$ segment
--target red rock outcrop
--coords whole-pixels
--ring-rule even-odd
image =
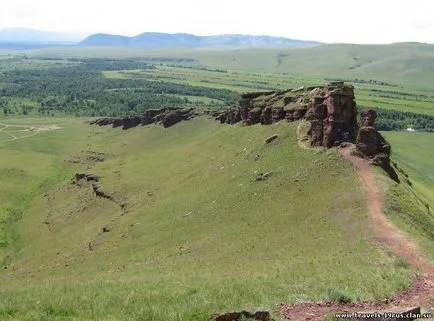
[[[309,133],[312,146],[320,146],[331,147],[345,141],[354,141],[356,137],[357,115],[353,86],[347,85],[342,82],[335,82],[325,86],[302,87],[284,91],[247,93],[243,95],[239,106],[231,108],[217,118],[223,123],[233,124],[241,121],[247,126],[259,123],[268,125],[285,119],[290,122],[305,118],[311,122]]]
[[[371,109],[366,109],[361,112],[360,123],[360,129],[359,129],[356,141],[356,150],[358,155],[364,158],[370,159],[372,164],[380,166],[387,172],[392,179],[399,182],[398,176],[390,164],[391,146],[377,130],[375,127],[375,120],[377,116],[376,112]]]
[[[357,124],[357,112],[354,94],[354,90],[353,86],[346,85],[342,83],[333,83],[321,92],[317,90],[314,97],[311,97],[309,113],[313,119],[310,121],[317,123],[311,127],[311,136],[321,138],[321,133],[313,133],[315,129],[320,130],[322,124],[322,142],[311,139],[311,145],[319,145],[330,148],[346,141],[354,141]]]
[[[371,109],[361,111],[360,128],[357,135],[356,144],[357,151],[360,156],[371,159],[380,163],[383,163],[383,160],[389,162],[390,155],[391,149],[389,144],[384,138],[377,130],[374,126],[375,120],[377,116],[375,111]]]

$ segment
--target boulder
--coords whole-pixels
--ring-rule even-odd
[[[356,147],[359,153],[365,157],[372,158],[379,154],[384,154],[390,157],[390,151],[391,149],[388,143],[383,137],[376,129],[375,127],[371,126],[360,127],[357,138],[356,143]]]

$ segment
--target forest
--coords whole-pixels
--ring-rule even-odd
[[[54,111],[77,116],[121,116],[137,114],[151,108],[157,108],[171,106],[182,106],[191,104],[189,99],[181,96],[193,96],[206,97],[220,101],[222,103],[215,103],[216,107],[227,105],[236,104],[239,99],[239,94],[229,90],[194,86],[163,81],[155,81],[143,79],[109,79],[103,76],[102,70],[120,70],[153,68],[152,65],[131,60],[115,60],[87,59],[74,66],[58,67],[28,70],[22,69],[9,70],[0,75],[0,81],[3,85],[0,91],[0,106],[5,114],[16,113],[9,106],[14,99],[28,99],[36,103],[36,112],[42,114],[49,114]],[[31,109],[35,108],[34,104],[21,104],[19,112],[24,114],[29,113]]]

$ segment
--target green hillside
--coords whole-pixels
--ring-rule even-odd
[[[388,200],[386,208],[386,213],[399,228],[416,237],[424,248],[425,254],[434,259],[434,235],[432,226],[434,226],[434,217],[433,213],[434,205],[434,169],[432,165],[432,157],[434,157],[434,151],[432,147],[433,141],[433,137],[432,133],[407,132],[386,132],[384,135],[392,145],[392,160],[396,162],[402,178],[403,184],[390,189],[388,193]],[[407,175],[410,184],[406,183],[406,178],[402,174]]]
[[[62,57],[78,56],[85,57],[164,57],[169,58],[180,57],[192,59],[190,63],[226,69],[262,72],[285,73],[299,77],[311,77],[320,78],[343,77],[350,79],[371,79],[388,82],[394,84],[401,84],[428,89],[434,89],[431,80],[434,76],[434,45],[414,43],[401,43],[390,45],[361,45],[341,44],[325,45],[299,49],[257,49],[225,50],[189,50],[185,49],[173,50],[137,50],[121,48],[100,48],[96,47],[80,48],[55,48],[45,49],[31,53],[32,56],[39,57],[53,56]]]
[[[434,158],[434,149],[431,148],[434,139],[433,135],[429,133],[409,132],[387,132],[383,134],[389,140],[393,147],[393,159],[398,162],[401,166],[410,176],[412,181],[416,184],[416,188],[418,188],[431,203],[434,208],[434,166],[432,166],[432,161]]]
[[[246,127],[221,125],[211,119],[197,118],[166,129],[155,125],[127,130],[88,126],[83,120],[69,119],[48,120],[61,128],[1,144],[0,176],[1,218],[0,259],[5,267],[0,273],[0,319],[15,320],[207,320],[212,312],[248,308],[276,309],[276,303],[330,298],[327,293],[337,292],[352,300],[368,300],[386,298],[410,284],[414,274],[386,249],[371,242],[368,224],[369,216],[363,189],[353,167],[339,157],[336,150],[300,150],[296,142],[296,123]],[[98,187],[111,199],[98,197],[93,193],[92,182],[71,183],[75,173],[91,173],[100,177]],[[0,121],[6,125],[47,126],[46,119],[30,118]],[[279,134],[278,140],[268,146],[263,141],[273,134]],[[271,171],[267,181],[254,181],[255,176]]]

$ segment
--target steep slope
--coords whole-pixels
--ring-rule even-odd
[[[385,136],[392,144],[392,161],[395,162],[397,170],[405,183],[398,186],[391,187],[388,191],[388,201],[386,204],[386,212],[394,224],[417,239],[422,246],[427,256],[434,260],[434,214],[433,210],[434,206],[434,170],[432,164],[433,150],[431,146],[433,139],[431,133],[397,132],[386,132]]]
[[[397,264],[395,256],[372,243],[368,227],[369,218],[362,188],[353,168],[338,156],[336,151],[300,150],[296,142],[296,123],[246,127],[221,125],[210,119],[198,118],[167,128],[154,125],[127,130],[95,127],[69,121],[59,125],[63,129],[20,140],[2,143],[2,169],[12,173],[6,178],[10,183],[22,181],[23,175],[27,175],[27,188],[17,191],[3,216],[2,253],[5,268],[1,271],[0,314],[14,320],[61,320],[67,318],[78,320],[121,320],[126,318],[149,320],[207,320],[210,313],[222,310],[264,307],[273,310],[276,303],[328,298],[329,289],[341,291],[353,299],[374,299],[390,297],[394,292],[410,284],[414,272]],[[40,170],[29,173],[29,161],[38,158]],[[265,144],[265,139],[275,134],[279,137],[272,144]],[[22,218],[9,219],[16,209],[21,210]],[[91,173],[94,178],[79,178],[75,173]],[[20,155],[19,162],[11,155]],[[255,181],[258,176],[268,178]]]

